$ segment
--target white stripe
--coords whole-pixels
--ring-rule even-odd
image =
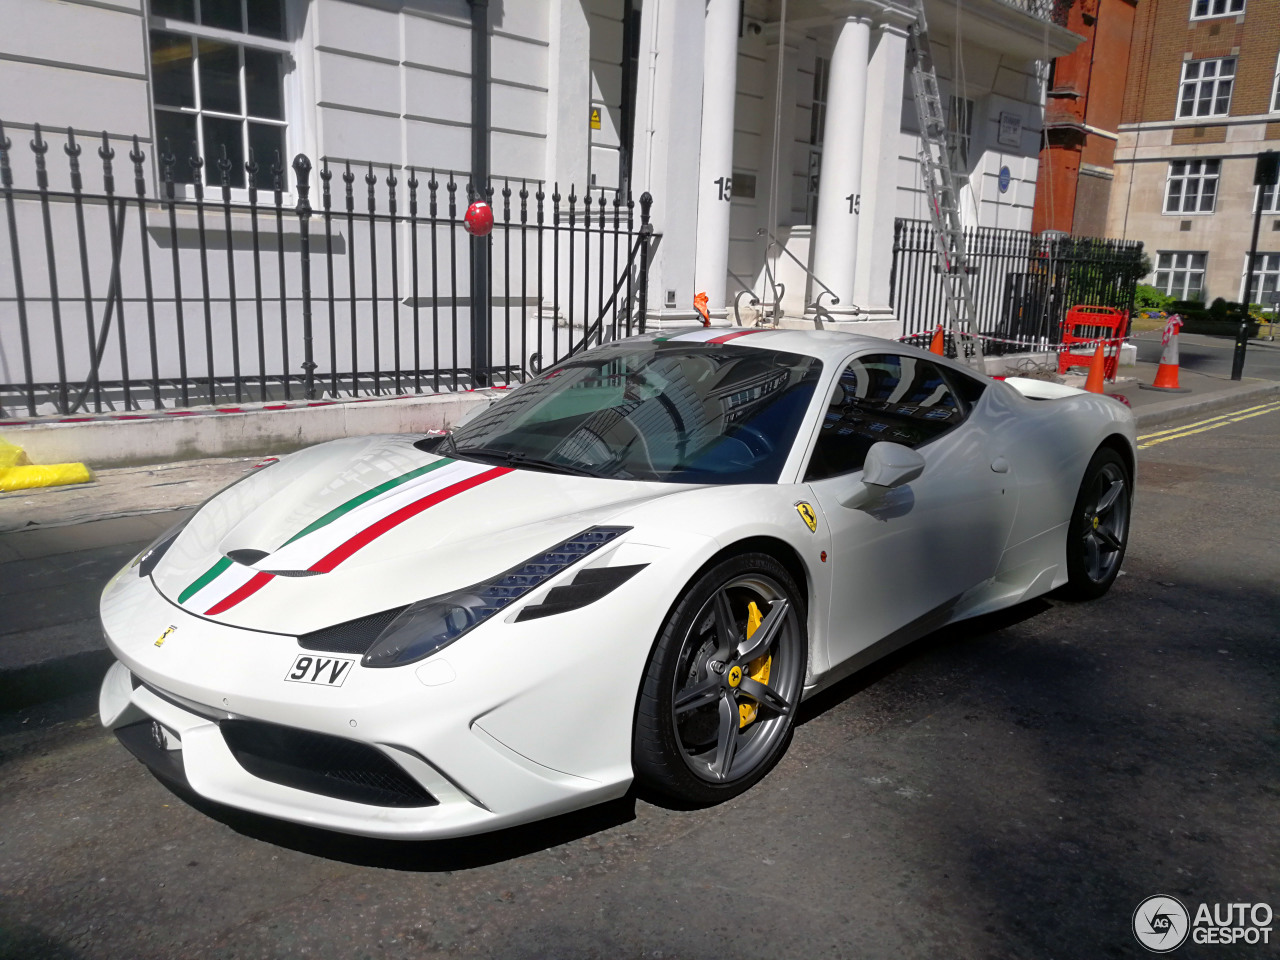
[[[244,585],[260,571],[233,561],[230,567],[195,594],[187,599],[181,606],[196,613],[201,614]]]
[[[307,569],[350,538],[407,505],[444,488],[492,469],[493,465],[462,461],[452,463],[384,493],[338,518],[331,523],[281,548],[260,563],[261,568],[276,570],[300,570]]]

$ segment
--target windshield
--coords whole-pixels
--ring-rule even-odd
[[[819,359],[731,344],[627,341],[599,348],[560,365],[515,390],[454,433],[446,444],[451,454],[485,462],[610,478],[689,483],[776,483],[822,369]]]

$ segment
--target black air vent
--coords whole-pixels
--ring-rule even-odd
[[[225,554],[227,558],[237,563],[248,566],[256,563],[269,555],[268,551],[264,551],[253,549],[239,549],[230,551]]]
[[[585,569],[580,571],[571,584],[552,588],[540,604],[527,607],[521,611],[515,622],[519,622],[554,615],[583,607],[605,596],[644,568],[647,564]]]
[[[376,806],[409,808],[433,806],[438,802],[401,767],[375,747],[356,741],[258,721],[224,720],[219,725],[223,737],[238,763],[250,774],[264,780],[325,796]]]
[[[299,645],[305,649],[323,652],[364,655],[382,632],[405,608],[401,606],[321,629],[298,637]]]

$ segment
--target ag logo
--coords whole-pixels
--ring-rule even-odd
[[[812,533],[816,531],[817,519],[813,508],[808,502],[800,501],[794,505],[797,511]]]
[[[1180,901],[1168,895],[1156,895],[1143,900],[1135,910],[1132,921],[1133,932],[1139,943],[1146,949],[1154,953],[1168,953],[1182,945],[1187,938],[1189,930],[1189,914]]]
[[[176,625],[170,625],[154,643],[154,647],[162,647],[168,637],[176,631]]]

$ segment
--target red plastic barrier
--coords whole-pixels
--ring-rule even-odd
[[[1072,366],[1090,366],[1099,340],[1107,341],[1103,376],[1108,380],[1114,381],[1117,375],[1119,350],[1128,319],[1124,311],[1112,307],[1081,305],[1070,308],[1062,326],[1063,351],[1059,355],[1058,373],[1065,373]],[[1072,344],[1088,344],[1088,352],[1076,353],[1071,350]]]

